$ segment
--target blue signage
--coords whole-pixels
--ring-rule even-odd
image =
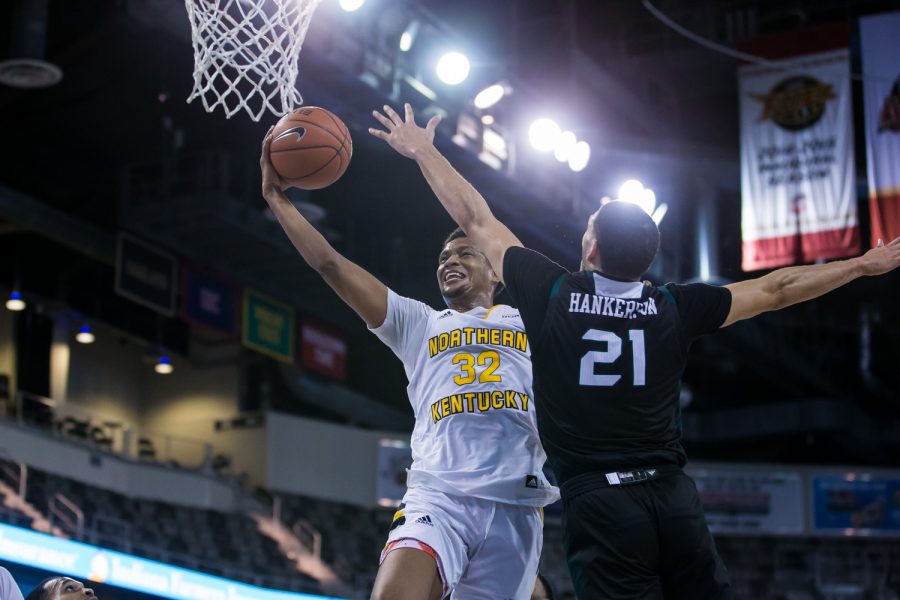
[[[101,583],[165,598],[185,600],[341,600],[336,598],[266,589],[149,560],[0,523],[0,559],[97,583]]]
[[[237,291],[235,286],[224,279],[189,267],[184,267],[182,278],[182,292],[183,296],[182,315],[186,320],[205,326],[225,334],[237,334]]]
[[[848,535],[883,535],[900,536],[900,479],[890,479],[878,478],[863,474],[848,473],[842,476],[814,476],[812,483],[813,527],[814,531],[841,533]]]

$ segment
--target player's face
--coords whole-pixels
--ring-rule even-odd
[[[590,256],[593,249],[595,240],[594,229],[594,223],[599,213],[599,209],[589,217],[586,229],[582,239],[581,270],[587,270],[591,269],[590,262],[593,257]]]
[[[461,237],[450,241],[444,248],[439,256],[437,274],[439,286],[444,297],[450,299],[463,297],[471,293],[483,293],[490,292],[496,284],[498,280],[484,254],[478,250],[469,238]]]
[[[81,600],[96,599],[93,590],[89,588],[85,588],[83,584],[75,580],[64,577],[60,583],[58,599],[63,600]]]

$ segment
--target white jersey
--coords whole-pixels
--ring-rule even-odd
[[[387,318],[381,326],[372,330],[403,362],[409,384],[407,388],[416,421],[411,440],[413,461],[408,478],[408,487],[424,486],[448,493],[519,505],[544,506],[559,498],[558,489],[548,483],[542,472],[546,457],[538,436],[532,387],[530,348],[518,310],[505,305],[474,309],[463,314],[451,309],[436,311],[423,303],[399,296],[389,289]]]

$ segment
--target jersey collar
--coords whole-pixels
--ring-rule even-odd
[[[602,296],[632,299],[638,299],[642,297],[644,285],[642,282],[626,281],[618,280],[595,271],[591,272],[594,281],[595,293]]]

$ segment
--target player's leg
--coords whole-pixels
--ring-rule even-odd
[[[543,541],[543,520],[540,508],[502,504],[485,501],[478,501],[490,505],[491,515],[483,541],[472,549],[468,565],[453,593],[452,600],[530,600],[535,584]]]
[[[595,599],[612,600],[657,600],[663,597],[658,575],[659,553],[656,525],[650,501],[643,489],[646,485],[637,485],[602,488],[580,494],[563,502],[564,542],[568,565],[577,597],[581,600]]]
[[[432,554],[422,549],[404,548],[397,548],[387,555],[379,568],[371,596],[372,600],[441,600],[444,587],[435,558]]]
[[[471,541],[467,536],[470,532],[467,499],[453,496],[422,488],[415,488],[407,491],[400,509],[395,513],[386,545],[382,553],[380,566],[372,593],[373,600],[433,600],[442,598],[456,585],[467,563],[466,547]]]
[[[681,471],[662,477],[651,484],[657,496],[659,515],[662,584],[667,599],[684,599],[703,598],[713,600],[731,599],[732,593],[728,573],[717,552],[714,541],[708,527],[694,482]]]

